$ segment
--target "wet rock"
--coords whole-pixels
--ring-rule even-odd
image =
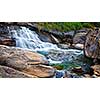
[[[44,42],[56,43],[57,45],[59,42],[59,40],[53,35],[48,32],[47,33],[42,31],[38,32],[40,40]]]
[[[100,30],[90,30],[87,35],[86,38],[84,49],[85,55],[88,57],[96,59],[100,59]]]
[[[71,69],[72,72],[78,74],[80,74],[80,76],[83,72],[82,68],[80,67],[75,67]]]
[[[94,73],[95,75],[100,77],[100,65],[96,65],[92,66],[92,67],[94,71]]]
[[[65,78],[81,78],[81,76],[80,76],[75,73],[69,72],[71,71],[67,71],[66,70],[65,75],[66,73]]]
[[[93,70],[90,65],[86,64],[84,64],[81,66],[83,73],[83,74],[87,74],[92,75],[94,74]]]
[[[71,61],[77,59],[79,55],[82,55],[82,51],[80,50],[70,49],[66,49],[68,50],[49,50],[48,53],[47,57],[50,59],[54,61],[58,61],[62,62]]]
[[[71,45],[65,44],[58,44],[58,47],[62,49],[68,49],[70,46]]]
[[[82,50],[84,49],[84,45],[82,44],[75,44],[74,47],[75,49]]]
[[[65,75],[64,71],[56,71],[55,76],[55,78],[63,78]]]
[[[93,78],[88,74],[84,74],[84,78]]]
[[[14,69],[6,66],[1,66],[0,64],[0,77],[5,78],[36,78],[38,76],[29,75],[20,71]]]

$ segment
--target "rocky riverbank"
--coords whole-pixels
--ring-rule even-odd
[[[10,77],[14,78],[16,77],[20,78],[24,77],[28,77],[32,78],[33,77],[44,78],[48,77],[65,78],[84,78],[82,77],[91,78],[99,77],[100,76],[99,59],[100,50],[99,46],[100,32],[96,30],[88,31],[88,29],[73,31],[67,32],[49,31],[44,29],[40,29],[33,23],[0,23],[0,77]]]

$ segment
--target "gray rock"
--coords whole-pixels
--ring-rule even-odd
[[[87,35],[85,43],[84,50],[86,56],[91,58],[100,59],[100,31],[98,30],[90,30]]]

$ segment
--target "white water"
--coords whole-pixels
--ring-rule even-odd
[[[48,42],[43,42],[39,39],[38,34],[34,31],[29,30],[28,28],[22,27],[20,28],[22,29],[12,30],[11,31],[13,34],[13,38],[15,38],[16,42],[16,47],[24,48],[25,49],[29,49],[33,51],[42,50],[47,51],[49,49],[60,49],[57,47],[58,46]]]
[[[65,50],[63,49],[58,48],[57,45],[47,42],[44,42],[40,40],[38,34],[34,31],[32,31],[25,27],[20,27],[22,28],[15,29],[11,29],[10,31],[12,35],[12,36],[16,41],[16,47],[26,49],[33,51],[47,51],[47,52],[53,49],[54,50],[62,51],[65,52],[69,52],[69,53],[73,52],[73,54],[79,55],[83,53],[81,50],[69,49],[66,50],[65,48]],[[55,61],[50,58],[47,60],[51,63],[62,63],[61,59],[60,61],[55,60],[57,61]],[[71,59],[70,57],[69,59]]]

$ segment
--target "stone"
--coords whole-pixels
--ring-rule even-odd
[[[96,59],[100,59],[100,30],[90,30],[87,35],[86,38],[85,44],[84,47],[84,52],[87,57]]]
[[[78,58],[80,58],[78,57],[84,53],[80,50],[71,49],[67,49],[65,50],[49,50],[47,56],[47,58],[52,59],[50,60],[55,61],[65,62],[68,61],[66,62],[72,61]]]
[[[0,45],[4,45],[11,46],[15,46],[15,44],[16,44],[14,40],[10,38],[0,38]]]
[[[84,45],[82,44],[75,44],[74,47],[75,49],[82,50],[84,49]]]
[[[6,66],[1,66],[0,64],[0,77],[3,78],[37,78],[37,76],[29,75],[20,71],[14,69]]]
[[[28,65],[41,64],[48,64],[48,62],[44,56],[35,52],[33,52],[25,50],[14,48],[9,47],[1,45],[0,46],[0,63],[11,67],[14,68],[18,69],[22,69],[27,68]]]
[[[47,66],[48,62],[46,58],[44,58],[46,57],[42,55],[35,52],[33,52],[21,49],[9,47],[7,46],[0,45],[0,64],[3,65],[7,66],[11,68],[13,68],[17,70],[28,74],[29,75],[35,76],[38,77],[52,77],[54,75],[55,71],[55,69],[53,67]]]
[[[92,67],[94,71],[94,73],[95,75],[100,77],[100,65],[96,65],[92,66]]]
[[[36,77],[45,78],[53,77],[55,72],[55,68],[54,70],[51,66],[41,65],[33,65],[23,70],[22,71],[28,74],[38,76]]]
[[[58,44],[58,47],[62,49],[67,49],[71,46],[68,44]]]
[[[73,39],[73,44],[84,44],[86,39],[86,34],[88,33],[84,32],[81,32],[83,33],[76,33]]]

